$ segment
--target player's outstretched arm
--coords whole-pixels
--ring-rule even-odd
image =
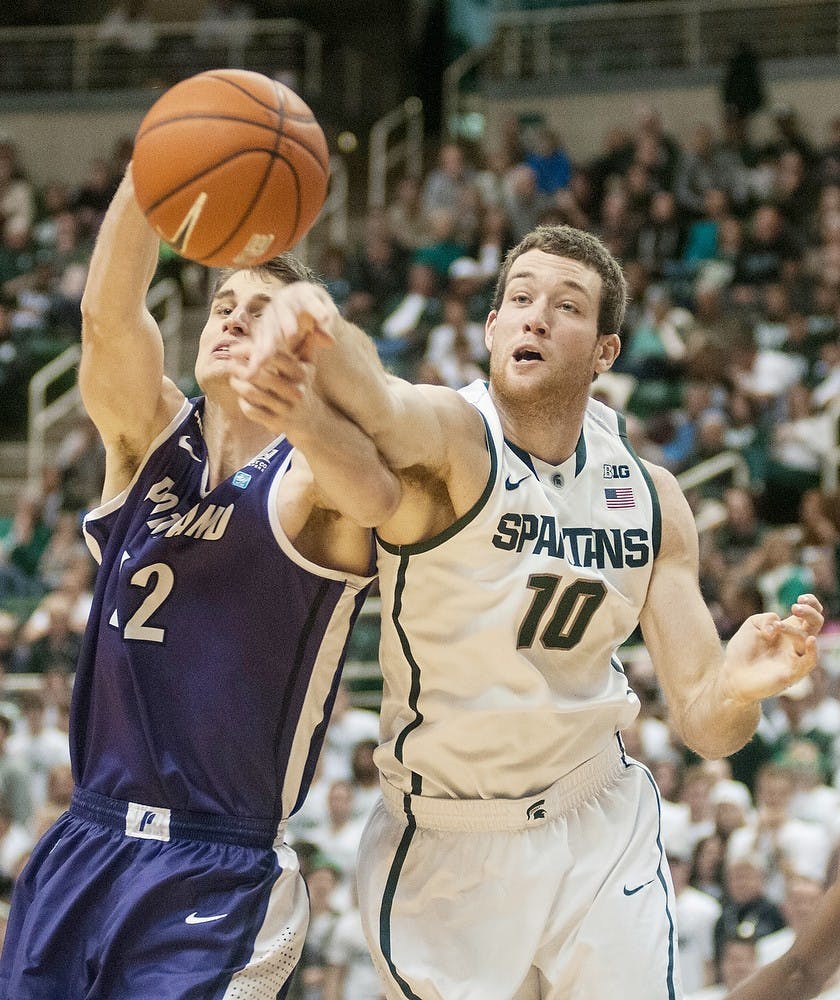
[[[728,644],[724,654],[715,625],[700,593],[698,578],[698,541],[692,513],[672,474],[651,466],[662,512],[662,540],[641,618],[642,631],[674,723],[684,742],[704,757],[715,758],[733,754],[749,740],[758,724],[761,700],[778,694],[813,669],[817,661],[816,636],[823,624],[821,604],[811,595],[803,595],[783,621],[775,613],[750,616]]]
[[[818,995],[831,975],[840,965],[840,881],[835,881],[825,894],[808,923],[798,934],[791,948],[783,955],[759,970],[727,995],[726,1000],[766,1000],[771,997],[780,1000],[808,1000]]]
[[[483,442],[480,419],[475,409],[449,388],[413,385],[386,372],[369,337],[361,329],[343,319],[324,288],[298,282],[278,292],[265,311],[250,350],[250,374],[272,365],[276,352],[291,352],[316,364],[318,388],[324,398],[356,424],[376,443],[378,449],[393,468],[424,467],[437,470],[446,464],[452,440],[462,440],[460,432],[472,428]]]
[[[370,437],[322,398],[316,387],[314,365],[301,359],[309,354],[309,344],[297,342],[294,353],[281,348],[255,372],[249,373],[244,362],[238,365],[231,376],[231,384],[239,397],[241,410],[251,419],[263,425],[275,435],[282,434],[305,456],[308,478],[300,516],[307,516],[311,506],[334,511],[363,526],[377,526],[392,516],[399,500],[400,490],[397,478],[386,465]]]
[[[146,296],[157,266],[159,242],[135,201],[130,166],[103,219],[91,259],[82,304],[82,351],[80,385],[83,401],[105,442],[112,477],[122,463],[130,473],[132,461],[137,462],[165,421],[163,414],[163,344],[158,325],[146,307]],[[179,405],[172,397],[170,410]]]

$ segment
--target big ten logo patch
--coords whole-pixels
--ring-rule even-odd
[[[630,469],[628,465],[620,464],[603,464],[603,475],[605,479],[628,479],[630,476]]]

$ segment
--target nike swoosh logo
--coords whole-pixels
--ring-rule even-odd
[[[227,913],[205,916],[200,916],[194,911],[185,918],[185,923],[192,925],[213,922],[221,919],[227,916]]]
[[[649,881],[630,889],[625,885],[623,889],[624,896],[631,896],[637,893],[647,886],[651,884],[656,880],[652,879]]]
[[[516,481],[513,481],[509,475],[506,479],[505,484],[506,490],[513,490],[517,489],[519,485],[527,479],[530,478],[530,474],[528,474]]]
[[[194,461],[200,462],[200,460],[193,450],[189,437],[187,435],[183,435],[179,438],[178,445],[190,454]]]

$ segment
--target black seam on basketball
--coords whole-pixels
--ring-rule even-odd
[[[142,139],[156,129],[172,123],[195,120],[208,121],[223,121],[249,125],[262,129],[294,143],[313,157],[326,174],[328,169],[314,148],[296,136],[283,135],[283,125],[285,121],[307,124],[317,124],[314,119],[303,120],[293,116],[283,116],[278,126],[265,125],[247,118],[241,118],[233,116],[197,114],[193,115],[183,115],[166,119],[151,125],[134,140],[136,146]],[[263,152],[271,152],[267,148]]]
[[[223,76],[218,75],[210,71],[203,75],[216,80],[226,85],[230,86],[251,99],[259,106],[267,110],[276,111],[278,110],[256,96],[249,90],[238,83]],[[299,120],[315,121],[314,116],[310,112],[310,117],[306,119]]]
[[[198,181],[220,167],[226,166],[240,156],[257,153],[267,156],[272,161],[281,160],[286,163],[296,175],[296,170],[293,164],[281,153],[261,147],[251,147],[244,149],[238,149],[226,158],[216,161],[198,173],[186,179],[176,186],[168,191],[145,209],[146,213],[150,213],[156,210],[164,202],[178,194],[190,185]],[[304,150],[309,153],[320,166],[320,161],[308,150]]]
[[[223,250],[237,235],[248,218],[251,211],[264,190],[268,177],[273,169],[277,159],[282,159],[287,165],[294,180],[296,196],[295,202],[294,225],[290,234],[290,238],[294,236],[297,231],[300,217],[300,182],[296,167],[278,153],[279,144],[283,137],[284,125],[286,121],[282,91],[277,87],[275,91],[277,97],[278,107],[271,109],[278,115],[278,126],[275,137],[274,149],[270,152],[268,165],[250,203],[246,208],[241,216],[239,221],[223,242],[206,255],[210,259]],[[285,242],[291,242],[288,238]]]
[[[246,117],[241,117],[233,114],[209,113],[201,111],[176,115],[151,123],[138,134],[135,141],[138,142],[157,129],[169,124],[195,120],[201,121],[232,122],[250,125],[273,132],[277,131],[277,126],[273,124],[265,124]],[[309,125],[318,125],[317,121],[313,117],[306,118],[289,114],[285,119],[298,124]]]

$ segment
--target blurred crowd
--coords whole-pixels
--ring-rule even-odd
[[[840,694],[838,548],[840,541],[840,495],[826,484],[840,409],[840,119],[824,137],[806,134],[795,108],[777,106],[769,114],[773,133],[764,143],[751,140],[751,115],[730,109],[718,123],[698,123],[679,142],[650,107],[640,108],[633,123],[608,129],[601,153],[583,162],[547,122],[534,118],[509,122],[493,148],[445,142],[429,169],[397,178],[386,207],[360,217],[357,241],[322,247],[314,264],[343,314],[367,330],[386,366],[410,380],[460,387],[487,372],[484,326],[503,254],[538,223],[568,223],[595,231],[623,263],[631,292],[618,365],[594,384],[593,393],[625,413],[635,449],[678,475],[708,460],[735,453],[736,462],[687,491],[701,530],[701,586],[724,641],[751,613],[784,610],[805,589],[817,594],[827,610],[821,664],[813,676],[767,705],[757,735],[738,755],[717,764],[696,760],[675,737],[638,634],[627,648],[626,666],[644,707],[637,725],[623,735],[629,751],[653,769],[662,793],[663,839],[674,873],[686,994],[711,999],[784,949],[837,871],[840,837]],[[68,691],[91,596],[93,565],[80,537],[80,521],[102,482],[102,450],[91,424],[82,420],[66,436],[37,488],[22,492],[12,515],[0,521],[0,665],[11,685],[0,715],[0,875],[8,892],[36,833],[65,805],[69,789],[66,728]],[[74,189],[57,181],[36,189],[9,138],[0,143],[0,437],[20,437],[24,389],[36,366],[79,337],[79,305],[92,239],[132,149],[127,141],[92,163],[89,180]],[[343,690],[310,798],[288,826],[309,883],[314,923],[292,996],[313,1000],[380,996],[361,935],[352,887],[355,847],[378,784],[371,756],[378,736],[376,713],[351,706]],[[178,261],[164,254],[160,273],[177,273]]]

